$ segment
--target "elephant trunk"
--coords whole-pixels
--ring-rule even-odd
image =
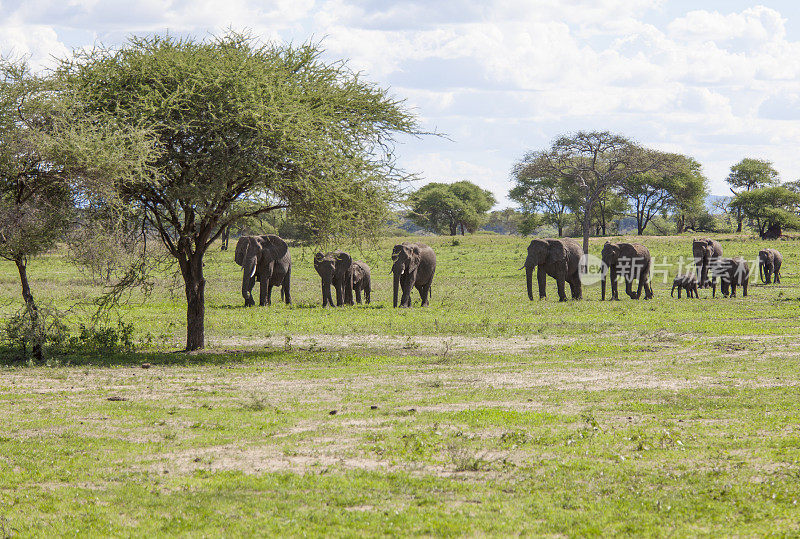
[[[674,297],[674,291],[677,285],[676,281],[675,283],[674,281],[671,292],[671,297]]]
[[[767,282],[764,276],[764,273],[768,273],[764,271],[764,267],[765,265],[763,261],[759,261],[759,277],[762,283],[766,283]]]
[[[526,275],[527,291],[529,299],[532,301],[533,299],[532,280],[533,270],[534,267],[531,265],[526,265],[525,267],[526,271]]]
[[[393,307],[397,308],[398,304],[398,291],[400,279],[400,272],[399,268],[394,270],[393,283]]]
[[[601,269],[601,301],[605,301],[606,289],[606,281],[608,270],[608,265],[603,261]]]

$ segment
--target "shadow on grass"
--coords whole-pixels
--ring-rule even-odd
[[[125,352],[115,351],[85,352],[73,351],[57,353],[51,352],[46,355],[44,362],[38,363],[31,361],[29,357],[17,348],[0,347],[0,366],[18,368],[47,366],[54,367],[83,366],[108,367],[125,367],[178,366],[221,365],[244,364],[255,361],[278,361],[291,353],[281,350],[242,351],[238,350],[216,350],[191,352],[179,351],[170,352],[158,351],[141,351]]]
[[[208,310],[221,310],[225,311],[232,310],[263,309],[275,308],[274,303],[273,306],[262,306],[246,307],[243,305],[219,305],[207,307]],[[336,309],[333,307],[329,307],[323,308],[321,303],[294,303],[285,307],[282,303],[278,308],[287,308],[290,310],[299,309],[303,310],[326,309]],[[357,304],[352,306],[344,305],[340,308],[371,309],[369,310],[383,309],[387,307],[387,305],[380,303],[372,303],[370,304]]]
[[[229,367],[259,363],[268,363],[292,365],[317,365],[340,366],[392,361],[393,358],[374,353],[292,349],[236,350],[229,349],[188,352],[182,351],[167,352],[161,351],[150,351],[82,353],[78,352],[52,353],[47,354],[44,363],[34,363],[18,349],[0,345],[0,368],[72,367],[99,367],[104,368],[127,367],[148,368],[160,366],[182,367],[201,366],[212,366]]]

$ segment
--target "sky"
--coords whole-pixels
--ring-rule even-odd
[[[350,67],[407,102],[425,130],[445,133],[447,137],[400,138],[396,153],[401,166],[427,181],[469,180],[495,193],[499,209],[513,204],[507,199],[512,165],[528,151],[545,149],[560,135],[582,130],[607,130],[623,134],[648,147],[690,155],[702,163],[713,194],[727,194],[725,179],[731,166],[745,157],[771,160],[785,182],[800,178],[800,2],[789,0],[755,2],[747,0],[351,0],[140,0],[134,3],[105,0],[0,0],[0,49],[4,56],[28,55],[34,68],[45,68],[74,49],[99,44],[121,46],[131,34],[167,33],[205,37],[231,29],[247,31],[262,41],[320,42],[330,60],[349,59]]]

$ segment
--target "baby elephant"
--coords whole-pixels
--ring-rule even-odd
[[[353,305],[353,292],[355,295],[355,299],[358,304],[362,304],[361,293],[363,291],[366,305],[370,303],[371,285],[371,279],[370,268],[365,262],[359,261],[354,261],[349,271],[349,277],[350,279],[349,288],[345,293],[345,303]]]
[[[683,275],[679,275],[674,278],[671,295],[673,298],[676,286],[678,290],[678,298],[681,299],[681,291],[685,290],[687,294],[687,297],[692,298],[692,297],[699,298],[698,289],[699,284],[697,278],[692,274],[687,274]]]
[[[766,284],[771,284],[773,275],[775,284],[780,284],[780,270],[782,263],[782,254],[776,249],[769,248],[759,251],[759,273],[761,281]]]

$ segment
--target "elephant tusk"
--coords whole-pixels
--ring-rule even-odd
[[[256,271],[256,266],[254,263],[253,269],[251,273],[250,278],[251,278],[255,275]]]

